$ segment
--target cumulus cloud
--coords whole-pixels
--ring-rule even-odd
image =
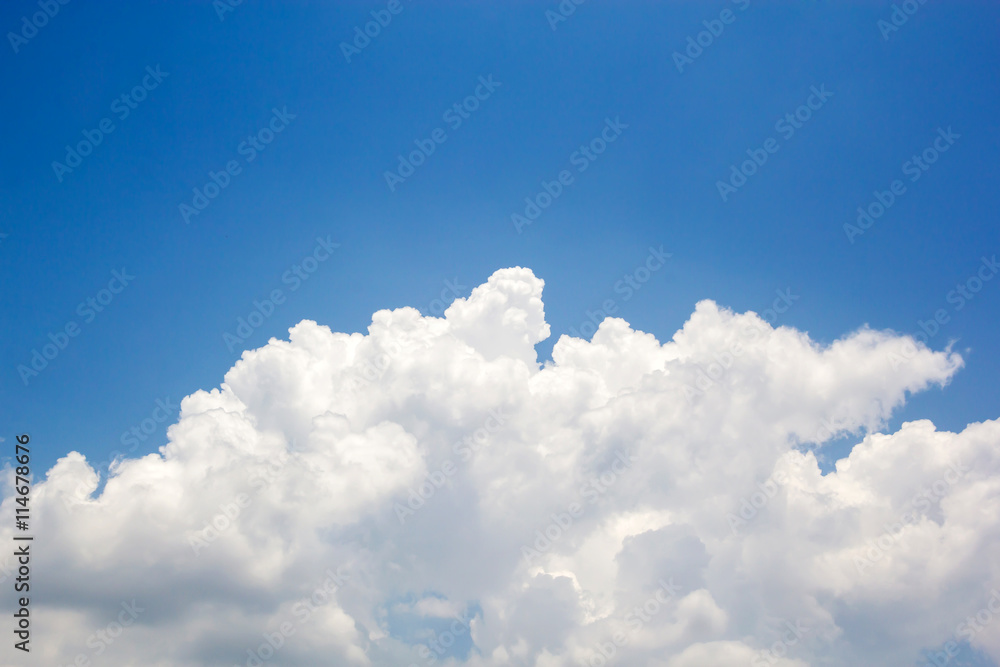
[[[963,364],[957,353],[930,350],[906,336],[862,327],[825,346],[802,332],[702,301],[673,338],[663,343],[616,318],[605,319],[590,341],[561,336],[548,363],[539,365],[533,346],[550,335],[542,301],[543,282],[525,267],[500,270],[436,319],[409,308],[376,312],[366,335],[339,333],[307,320],[261,348],[245,352],[218,388],[187,396],[160,452],[116,463],[99,494],[99,475],[79,452],[68,453],[35,485],[33,506],[39,543],[32,566],[40,581],[32,592],[33,651],[28,662],[3,642],[1,664],[244,665],[620,665],[687,666],[914,664],[926,649],[955,639],[1000,658],[1000,621],[961,627],[1000,587],[1000,422],[973,423],[959,433],[941,432],[928,421],[907,422],[895,433],[879,432],[911,393],[946,385]],[[850,455],[824,476],[815,452],[845,434],[858,439]],[[0,539],[10,544],[15,504],[8,486],[0,512]]]

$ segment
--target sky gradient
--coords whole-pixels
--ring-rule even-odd
[[[527,265],[546,280],[553,334],[541,353],[615,293],[614,284],[646,259],[650,244],[673,254],[671,265],[620,306],[629,323],[666,339],[678,328],[696,301],[710,297],[738,311],[766,309],[778,288],[802,296],[781,319],[827,341],[863,324],[910,333],[942,307],[954,316],[931,342],[939,350],[953,339],[976,356],[945,394],[913,405],[948,427],[988,417],[999,360],[988,346],[999,323],[993,282],[957,313],[946,297],[997,250],[998,168],[997,7],[984,2],[943,9],[930,3],[884,40],[877,21],[890,19],[891,7],[877,4],[775,4],[582,5],[553,31],[541,4],[417,6],[410,2],[350,64],[340,49],[381,5],[308,3],[218,12],[210,4],[67,5],[26,44],[0,62],[12,99],[2,178],[5,367],[2,400],[12,430],[32,430],[54,456],[71,448],[98,456],[154,411],[157,401],[213,386],[242,350],[230,351],[222,339],[327,235],[341,248],[246,341],[256,347],[306,317],[345,331],[363,331],[374,309],[414,304],[426,309],[454,280],[463,295],[499,267]],[[531,225],[518,234],[510,218],[570,164],[572,153],[599,135],[607,117],[629,126]],[[896,179],[905,180],[907,191],[876,224],[850,244],[843,228]],[[16,369],[74,319],[84,328],[42,373],[25,383]],[[391,192],[383,175],[439,127],[449,136],[413,175]],[[241,173],[187,225],[178,209],[231,160],[242,162]],[[772,136],[781,148],[724,203],[716,184]],[[115,130],[60,183],[52,165],[106,117]],[[901,168],[949,126],[962,138],[914,184]],[[729,6],[736,19],[681,73],[672,57]],[[126,267],[136,281],[89,324],[76,309]],[[788,140],[774,125],[822,84],[834,95]],[[251,163],[238,150],[247,137],[266,127],[275,107],[297,116]],[[491,74],[501,85],[455,130],[442,116]],[[123,120],[112,106],[157,66],[169,74]],[[7,3],[2,24],[14,27],[32,6]],[[139,451],[156,451],[163,432]]]
[[[544,362],[562,334],[589,336],[605,314],[623,318],[634,328],[668,342],[703,299],[797,329],[826,345],[864,326],[906,334],[925,331],[930,349],[958,351],[966,363],[946,385],[915,394],[888,419],[887,432],[924,417],[945,431],[997,417],[1000,225],[999,4],[915,2],[909,15],[890,2],[535,3],[227,3],[67,3],[34,32],[23,23],[40,5],[19,0],[0,5],[6,52],[0,58],[7,122],[0,174],[3,363],[0,369],[0,418],[7,447],[16,433],[31,433],[36,477],[72,450],[94,463],[158,452],[185,396],[217,387],[244,350],[258,348],[306,318],[339,332],[366,332],[376,311],[410,306],[433,316],[506,267],[526,267],[544,282],[545,319],[552,333],[535,348]],[[824,473],[860,439],[848,434],[819,458]],[[384,22],[366,42],[363,29],[374,20]]]

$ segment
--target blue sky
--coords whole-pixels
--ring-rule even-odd
[[[344,331],[364,331],[375,309],[413,305],[426,312],[451,280],[469,290],[499,267],[527,265],[546,281],[546,313],[554,335],[539,347],[544,358],[556,339],[611,297],[632,326],[668,339],[699,300],[708,297],[737,310],[766,309],[781,288],[801,297],[780,319],[826,342],[862,324],[909,333],[941,307],[954,316],[930,342],[938,350],[954,338],[969,362],[947,391],[918,396],[905,411],[950,427],[990,417],[1000,358],[990,346],[999,323],[995,283],[989,283],[958,313],[945,298],[976,272],[982,256],[998,252],[996,25],[1000,10],[986,2],[946,8],[929,3],[885,40],[877,24],[891,17],[888,4],[795,4],[585,4],[552,30],[543,5],[423,6],[409,4],[348,64],[340,46],[380,8],[362,3],[237,7],[221,20],[208,4],[67,5],[29,41],[0,62],[11,100],[2,175],[5,368],[1,388],[7,428],[34,433],[50,462],[70,448],[98,457],[117,447],[121,434],[153,415],[157,401],[214,386],[239,355],[222,340],[272,289],[292,286],[281,278],[325,236],[341,246],[245,342],[255,348],[305,317]],[[529,226],[518,235],[510,217],[570,165],[570,155],[599,135],[607,117],[629,127]],[[875,225],[850,244],[843,228],[897,178],[908,188]],[[771,136],[781,147],[724,203],[716,184]],[[407,181],[390,190],[383,175],[439,127],[448,137]],[[82,331],[26,387],[17,369],[72,320]],[[187,225],[178,209],[231,160],[241,161],[241,172]],[[61,183],[52,165],[106,117],[115,128]],[[660,245],[674,256],[628,302],[613,287]],[[727,7],[736,18],[680,73],[672,56]],[[913,184],[901,167],[949,126],[961,138]],[[266,126],[276,107],[296,116],[251,163],[237,151],[242,141]],[[122,266],[137,277],[89,324],[76,306],[101,291]],[[774,124],[807,101],[812,86],[825,86],[833,95],[787,141]],[[456,130],[441,117],[489,75],[500,84]],[[143,82],[147,65],[167,73],[125,119],[115,100]],[[16,25],[32,5],[8,2],[2,9],[2,25]],[[153,451],[165,440],[162,428],[135,452]]]
[[[72,449],[99,463],[122,446],[122,434],[147,424],[131,455],[157,451],[182,396],[216,386],[244,349],[259,347],[305,318],[341,331],[365,331],[375,310],[412,305],[429,314],[436,298],[465,296],[499,268],[524,265],[545,281],[545,308],[553,335],[537,347],[544,360],[560,335],[581,327],[608,299],[631,326],[668,340],[702,298],[741,311],[765,311],[784,291],[798,298],[776,319],[826,343],[864,324],[910,334],[942,309],[947,318],[929,344],[938,351],[953,341],[967,363],[948,387],[916,395],[890,424],[927,416],[942,430],[996,417],[1000,281],[987,281],[968,299],[953,294],[999,252],[1000,154],[998,81],[1000,6],[990,2],[925,3],[895,31],[879,30],[894,10],[890,2],[582,3],[565,21],[551,22],[557,2],[420,3],[401,0],[399,13],[348,60],[342,46],[387,3],[243,3],[220,15],[212,3],[68,3],[31,37],[0,48],[7,114],[0,184],[3,365],[0,371],[2,436],[30,432],[39,473]],[[850,239],[844,228],[898,179],[905,189],[870,228]],[[444,139],[411,175],[389,187],[385,174],[436,132]],[[283,301],[235,348],[224,338],[276,289]],[[517,229],[513,218],[566,171],[572,179],[530,225]],[[679,70],[675,56],[723,13],[722,32]],[[0,28],[16,32],[37,4],[18,0],[0,5]],[[620,286],[660,247],[672,256],[637,289]],[[735,192],[719,195],[734,166],[766,153],[766,158]],[[51,337],[66,343],[36,376],[20,372]],[[88,135],[101,141],[69,171],[52,166]],[[197,215],[184,215],[213,176],[224,185]],[[939,139],[935,162],[918,172],[905,164]],[[615,138],[592,160],[578,152],[604,133]],[[811,102],[796,124],[779,122]],[[105,299],[100,313],[86,299]]]

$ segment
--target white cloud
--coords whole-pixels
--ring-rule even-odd
[[[914,664],[920,652],[951,639],[961,621],[985,607],[1000,580],[995,564],[1000,541],[1000,421],[972,424],[960,433],[938,432],[929,421],[907,422],[897,433],[875,433],[909,393],[948,383],[963,363],[959,355],[920,348],[898,363],[904,336],[862,328],[825,347],[790,327],[772,328],[753,313],[736,314],[704,300],[673,339],[662,344],[619,319],[606,319],[590,342],[562,336],[553,349],[553,362],[539,368],[533,345],[549,336],[541,299],[543,282],[525,268],[503,269],[435,319],[410,308],[377,312],[367,335],[335,333],[309,320],[292,327],[289,338],[245,353],[218,388],[188,396],[161,452],[121,463],[97,498],[98,476],[79,453],[68,453],[35,487],[32,507],[38,540],[31,567],[42,584],[33,595],[33,663],[2,644],[0,664],[63,665],[82,655],[94,664],[179,666],[251,664],[424,665],[428,656],[479,666],[599,664],[602,649],[614,648],[611,664],[666,666]],[[860,443],[824,477],[810,448],[850,432]],[[1000,658],[1000,620],[969,634],[973,644]],[[144,610],[108,643],[94,633],[113,631],[123,603],[133,602]],[[8,485],[0,514],[0,539],[10,544],[14,505]],[[416,498],[416,509],[401,522],[396,507]],[[752,515],[733,528],[745,499]]]

